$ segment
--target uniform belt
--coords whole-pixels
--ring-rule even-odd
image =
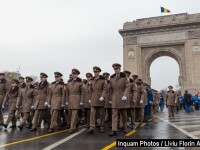
[[[68,95],[82,95],[79,93],[71,93]]]

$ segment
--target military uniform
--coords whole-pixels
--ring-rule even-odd
[[[68,109],[70,118],[70,129],[69,133],[72,133],[76,131],[77,130],[76,123],[77,125],[78,110],[82,109],[83,102],[84,96],[84,90],[81,77],[80,79],[78,76],[76,79],[72,79],[71,81],[67,83],[66,88],[66,105],[68,105]],[[79,70],[75,69],[72,69],[72,74],[76,74],[78,75],[80,74]]]
[[[9,107],[8,114],[8,118],[6,122],[3,126],[4,126],[6,129],[8,125],[11,121],[12,123],[12,127],[16,126],[16,119],[15,115],[16,109],[16,104],[19,93],[19,86],[18,88],[17,84],[19,84],[18,80],[14,79],[10,82],[12,83],[16,83],[16,85],[17,86],[14,86],[10,87],[10,88],[7,93],[5,97],[3,103],[4,108],[5,106],[8,102],[8,109]]]
[[[86,79],[86,81],[83,87],[84,87],[85,94],[84,95],[84,102],[83,100],[84,106],[84,111],[86,123],[86,128],[89,128],[90,124],[90,119],[91,105],[90,106],[91,100],[90,101],[91,95],[91,81],[87,81]],[[94,76],[90,73],[86,73],[86,77],[89,78],[89,77],[91,78]]]
[[[61,81],[56,81],[52,82],[50,86],[52,87],[49,90],[48,103],[48,107],[52,108],[51,109],[51,122],[49,131],[48,131],[49,133],[54,132],[55,129],[57,124],[58,124],[58,120],[60,115],[61,108],[64,107],[65,101],[65,95],[64,82],[60,80]],[[55,72],[55,77],[60,77],[63,75],[59,72]]]
[[[1,111],[2,107],[2,104],[6,94],[9,88],[9,86],[6,80],[7,79],[3,79],[1,80],[0,81],[0,125],[3,125],[4,121],[2,113],[2,109]],[[1,76],[5,76],[5,74],[4,73],[0,73]]]
[[[121,72],[118,74],[114,73],[116,74],[111,75],[110,84],[110,91],[112,102],[112,131],[109,135],[111,136],[116,135],[117,127],[118,113],[121,112],[122,116],[124,132],[126,132],[127,124],[127,109],[130,108],[130,102],[128,98],[129,98],[129,83],[126,77],[125,73]],[[111,66],[115,69],[120,69],[121,65],[119,64],[114,64]]]
[[[17,100],[17,105],[16,103],[17,108],[20,108],[21,106],[21,110],[23,114],[22,122],[21,120],[19,127],[18,125],[18,127],[21,131],[23,127],[28,120],[29,125],[31,125],[31,121],[32,121],[30,117],[30,113],[33,108],[32,106],[33,106],[35,99],[36,95],[34,86],[31,83],[30,86],[26,86],[26,88],[21,89],[19,95],[18,99]],[[34,80],[30,77],[26,77],[26,82],[31,82]]]
[[[47,80],[43,81],[42,83],[42,80],[39,84],[37,90],[36,88],[37,97],[36,95],[34,106],[35,112],[33,120],[32,130],[30,131],[34,131],[36,130],[38,125],[40,125],[43,118],[44,112],[46,109],[45,103],[47,100],[47,98],[49,90],[49,84]],[[40,77],[43,78],[48,78],[48,76],[44,73],[40,73]]]
[[[110,74],[106,72],[104,72],[103,75],[105,79],[106,89],[105,102],[105,106],[104,107],[106,110],[105,109],[106,113],[106,119],[107,117],[106,121],[110,123],[111,123],[112,119],[112,102],[110,98],[110,90],[109,92],[110,86],[110,82],[109,78]]]
[[[175,91],[171,90],[172,91],[168,91],[165,96],[166,106],[167,104],[168,110],[169,117],[174,117],[176,102],[177,104],[177,95]],[[169,88],[171,87],[173,86],[169,86]]]
[[[145,105],[144,102],[145,102],[144,99],[144,90],[143,86],[142,81],[141,79],[137,79],[136,83],[137,85],[137,98],[135,104],[135,114],[138,119],[138,121],[141,125],[143,121],[143,116],[144,110],[143,112],[144,106]]]
[[[105,103],[106,89],[105,79],[104,77],[100,75],[99,77],[93,77],[92,81],[91,82],[91,106],[90,123],[90,129],[88,131],[92,133],[94,132],[96,117],[96,113],[98,110],[100,121],[100,132],[104,132],[105,115],[105,111],[104,107]],[[94,73],[96,71],[101,72],[101,70],[100,68],[95,66],[93,68]]]

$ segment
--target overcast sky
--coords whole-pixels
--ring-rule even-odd
[[[81,72],[81,77],[85,77],[85,72],[91,72],[94,65],[101,67],[103,71],[113,72],[111,65],[116,62],[123,64],[122,56],[123,48],[122,38],[118,32],[118,30],[122,28],[124,22],[135,20],[141,18],[152,17],[161,15],[160,10],[160,6],[166,7],[172,11],[172,14],[189,12],[187,13],[199,13],[200,0],[0,0],[0,71],[16,71],[20,65],[20,71],[23,76],[33,75],[37,75],[41,72],[48,73],[50,82],[54,80],[53,75],[53,71],[59,71],[63,73],[65,81],[66,81],[72,68],[78,68]],[[170,59],[164,58],[156,59],[152,64],[151,70],[153,87],[159,89],[165,88],[170,83],[177,82],[178,74],[178,67],[177,63]],[[159,65],[161,63],[167,67],[168,73],[163,74],[155,73],[155,71],[163,71],[163,66]],[[173,74],[168,84],[168,78],[171,74],[170,71],[177,72]]]

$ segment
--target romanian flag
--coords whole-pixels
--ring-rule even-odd
[[[170,13],[171,11],[169,9],[162,7],[161,8],[161,13]]]

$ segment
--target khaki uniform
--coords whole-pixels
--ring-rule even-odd
[[[47,97],[49,92],[49,83],[46,81],[42,82],[40,82],[38,87],[36,91],[36,95],[37,95],[35,99],[34,108],[35,108],[35,112],[33,120],[33,124],[32,128],[35,129],[33,128],[37,128],[38,125],[40,125],[44,115],[44,111],[46,110],[45,103],[47,101]]]
[[[78,115],[78,110],[82,109],[82,105],[81,107],[80,103],[83,103],[84,95],[84,90],[82,82],[82,79],[81,79],[77,77],[77,79],[75,80],[73,80],[67,83],[66,88],[66,102],[68,103],[68,107],[70,122],[70,130],[76,130],[77,119]]]
[[[135,114],[138,119],[138,122],[142,123],[143,122],[143,118],[144,114],[143,116],[143,110],[145,105],[144,90],[143,85],[139,84],[137,84],[137,99],[135,103]],[[143,103],[140,103],[140,100],[143,100]]]
[[[11,121],[12,123],[12,125],[16,125],[16,119],[15,115],[16,109],[16,104],[19,93],[19,87],[15,86],[16,87],[11,87],[7,93],[4,99],[3,104],[4,106],[7,102],[8,103],[9,113],[8,111],[9,115],[8,113],[8,118],[5,124],[7,126]]]
[[[19,98],[18,96],[16,107],[17,105],[19,109],[21,106],[21,110],[23,114],[23,116],[22,120],[20,124],[23,127],[25,124],[27,120],[30,125],[32,120],[30,118],[31,106],[33,106],[35,99],[36,95],[35,90],[33,85],[29,85],[31,86],[21,89],[19,93]]]
[[[91,106],[89,102],[89,101],[91,97],[91,84],[87,82],[84,86],[84,92],[85,90],[84,98],[84,102],[83,100],[84,106],[84,110],[85,114],[86,122],[87,127],[89,127],[90,123],[90,116]]]
[[[125,100],[122,100],[122,97],[125,96],[128,98],[129,98],[129,83],[124,73],[121,72],[119,76],[117,78],[116,74],[114,74],[111,76],[110,83],[110,94],[112,101],[112,131],[117,131],[117,127],[118,113],[121,112],[122,116],[123,126],[125,130],[127,127],[127,108],[130,108],[130,101],[129,99]]]
[[[172,91],[168,91],[165,96],[166,106],[167,104],[169,117],[174,117],[176,103],[177,101],[177,96],[176,92]]]
[[[110,95],[110,90],[109,92],[110,86],[110,81],[109,80],[105,80],[106,86],[106,91],[105,100],[105,104],[104,108],[106,109],[106,115],[107,113],[106,118],[108,119],[105,119],[109,122],[113,121],[112,120],[112,104],[109,102],[111,102]]]
[[[95,128],[96,114],[97,110],[99,112],[100,122],[100,127],[104,127],[105,119],[105,109],[104,109],[106,93],[106,88],[105,79],[104,77],[100,75],[98,79],[93,78],[93,80],[91,82],[91,107],[90,124],[90,128],[93,129]],[[101,98],[99,97],[104,97],[104,100],[102,101],[98,100]]]
[[[129,84],[129,90],[130,88],[129,93],[130,107],[130,112],[131,120],[131,124],[134,125],[135,123],[134,124],[135,120],[135,102],[137,99],[137,87],[136,83],[132,80],[128,80],[130,81]]]
[[[2,104],[4,100],[6,94],[9,88],[7,81],[4,79],[2,80],[0,80],[0,124],[3,124],[4,122],[3,116],[2,113]]]
[[[17,111],[16,116],[16,118],[20,120],[20,117],[21,119],[23,115],[21,111],[21,108],[19,108],[15,111]],[[21,83],[17,86],[20,88],[21,91],[21,89],[26,87],[26,84],[25,83]]]
[[[64,83],[63,81],[55,82],[57,81],[53,82],[52,82],[49,89],[48,103],[51,107],[51,120],[50,129],[55,129],[55,128],[59,121],[57,121],[61,118],[59,118],[61,109],[61,106],[65,104],[65,94]]]

